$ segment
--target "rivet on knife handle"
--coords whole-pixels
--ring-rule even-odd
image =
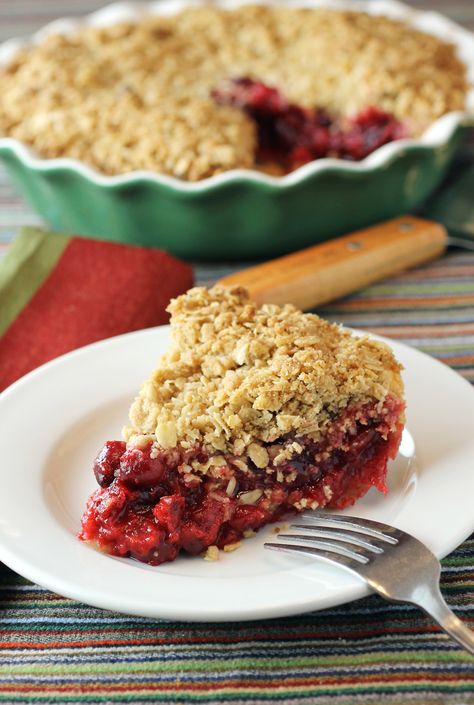
[[[440,256],[447,247],[447,233],[444,227],[437,223],[409,215],[394,219],[241,271],[223,278],[218,283],[225,286],[241,285],[248,289],[251,297],[259,303],[292,303],[302,309],[309,309],[353,292],[365,286]]]

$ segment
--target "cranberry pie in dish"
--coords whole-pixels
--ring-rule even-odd
[[[195,288],[171,302],[171,345],[130,409],[130,425],[123,430],[124,440],[107,442],[95,460],[94,471],[99,487],[89,499],[82,521],[80,538],[113,555],[131,557],[154,565],[173,560],[181,551],[214,559],[220,550],[229,551],[264,525],[305,509],[327,507],[340,509],[351,505],[372,487],[386,493],[387,462],[397,454],[404,421],[403,388],[399,365],[387,345],[349,332],[312,314],[303,314],[292,306],[255,305],[243,289],[214,289]]]
[[[12,137],[35,149],[44,158],[70,157],[111,176],[141,169],[169,175],[193,182],[234,169],[256,169],[281,175],[321,156],[360,160],[385,143],[404,137],[417,137],[440,116],[465,109],[467,88],[466,69],[452,45],[390,17],[324,8],[246,5],[230,9],[206,4],[159,16],[146,12],[136,21],[124,21],[108,26],[83,26],[70,33],[49,33],[36,44],[20,48],[0,70],[0,136]]]

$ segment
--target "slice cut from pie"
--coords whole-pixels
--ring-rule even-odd
[[[308,162],[325,157],[332,157],[350,160],[361,160],[384,144],[409,136],[408,126],[390,113],[370,105],[349,119],[332,114],[326,109],[310,108],[289,102],[281,92],[275,88],[249,78],[230,80],[212,91],[212,96],[218,104],[239,108],[254,121],[256,128],[256,145],[255,162],[259,169],[287,173]]]
[[[324,506],[340,509],[351,505],[373,486],[386,493],[387,460],[396,456],[404,421],[403,388],[399,364],[386,344],[353,334],[312,314],[303,314],[292,306],[255,305],[243,289],[195,288],[171,302],[171,345],[130,409],[130,426],[124,429],[124,441],[108,441],[95,460],[94,471],[99,487],[90,498],[82,520],[81,538],[114,555],[129,556],[154,565],[174,559],[180,551],[198,555],[210,547],[209,557],[220,548],[233,549],[242,537],[250,536],[262,526],[295,512]]]

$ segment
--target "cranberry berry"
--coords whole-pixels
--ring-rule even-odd
[[[113,482],[115,474],[119,467],[120,460],[125,451],[126,443],[119,441],[107,441],[104,446],[96,458],[94,462],[93,470],[98,484],[102,487],[107,487]]]
[[[344,124],[325,110],[304,108],[290,102],[276,89],[248,78],[238,78],[213,91],[212,95],[217,103],[234,106],[243,110],[256,122],[258,141],[256,159],[260,162],[276,162],[286,171],[290,171],[303,164],[324,157],[337,157],[352,160],[361,160],[382,145],[407,136],[406,127],[392,115],[374,107],[369,107]]]

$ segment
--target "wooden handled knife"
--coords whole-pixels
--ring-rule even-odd
[[[448,233],[441,224],[413,216],[407,215],[367,228],[238,272],[220,279],[218,283],[225,286],[241,285],[248,290],[252,299],[260,303],[292,303],[301,309],[310,309],[353,292],[363,287],[440,256],[448,246]]]

